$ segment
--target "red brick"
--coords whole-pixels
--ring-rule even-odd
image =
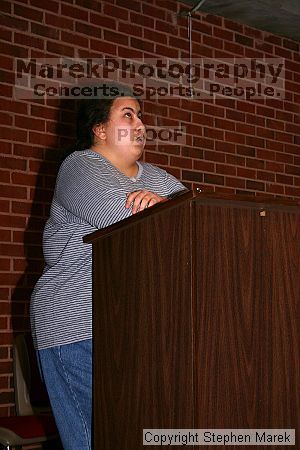
[[[77,5],[87,9],[92,10],[99,12],[103,11],[102,10],[103,2],[99,2],[99,0],[76,0],[76,3]]]
[[[0,179],[1,183],[8,183],[9,185],[11,178],[11,172],[7,170],[0,170]]]
[[[274,49],[275,56],[279,56],[283,58],[290,59],[292,59],[292,52],[288,50],[281,47],[279,47],[275,46]]]
[[[255,104],[249,102],[243,101],[239,101],[239,99],[236,103],[236,107],[238,110],[246,112],[255,114],[256,110],[256,108]]]
[[[104,40],[106,41],[112,42],[116,44],[120,44],[124,46],[129,46],[129,38],[128,36],[124,34],[118,33],[108,30],[104,30]]]
[[[211,116],[224,117],[225,115],[225,111],[223,107],[221,107],[214,105],[209,104],[205,104],[204,107],[204,114],[211,115]]]
[[[262,137],[268,139],[274,139],[275,136],[275,132],[273,130],[266,128],[257,127],[256,129],[256,133],[258,137]]]
[[[175,166],[177,167],[191,169],[193,165],[192,162],[193,161],[189,158],[186,158],[173,156],[170,159],[170,164],[171,166]]]
[[[247,158],[246,161],[246,166],[250,168],[260,169],[264,169],[265,167],[265,161],[263,160],[251,158]]]
[[[215,192],[217,192],[229,194],[234,194],[235,192],[235,190],[233,188],[218,186],[215,187]]]
[[[58,13],[59,9],[59,2],[57,1],[47,0],[47,2],[40,3],[42,2],[39,0],[30,0],[30,4],[35,7],[40,8],[43,10],[52,11],[50,12]]]
[[[276,35],[270,34],[266,35],[265,35],[264,39],[266,42],[270,42],[274,44],[276,44],[280,46],[282,46],[282,38]]]
[[[189,122],[191,121],[193,116],[191,112],[185,111],[181,109],[175,108],[169,108],[169,116],[174,119],[178,119],[181,122]]]
[[[1,55],[1,66],[2,70],[13,71],[14,69],[14,60],[9,56]],[[12,97],[12,88],[9,86],[2,85],[1,88],[0,95],[3,96]],[[9,93],[7,93],[6,89],[9,89]]]
[[[276,182],[282,184],[288,184],[293,185],[293,176],[285,175],[276,173]]]
[[[18,170],[26,170],[27,164],[26,160],[24,159],[9,157],[5,156],[0,156],[0,164],[1,168],[4,168]]]
[[[276,153],[273,151],[264,150],[260,149],[257,149],[257,157],[266,160],[275,160],[276,156]]]
[[[26,116],[22,116],[16,115],[15,118],[15,125],[20,128],[31,129],[33,129],[37,131],[45,131],[45,121],[40,119],[35,119],[31,117]]]
[[[275,111],[273,107],[273,109],[266,107],[258,105],[257,106],[257,111],[256,111],[258,115],[261,115],[265,117],[269,117],[273,118],[275,115]]]
[[[284,150],[284,144],[280,142],[272,140],[272,141],[267,140],[266,143],[266,149],[270,149],[270,150],[283,152]]]
[[[220,27],[223,27],[223,17],[214,15],[212,14],[204,14],[202,17],[203,22],[207,22]]]
[[[247,178],[256,179],[256,170],[251,169],[247,168],[243,168],[237,167],[237,176],[240,177]]]
[[[232,42],[229,42],[225,41],[224,44],[224,50],[234,55],[244,55],[245,50],[243,46],[236,44]]]
[[[88,11],[84,10],[84,9],[61,3],[61,15],[65,17],[68,17],[80,20],[86,22],[88,21]],[[92,19],[93,15],[93,13],[91,13],[91,22],[94,23]]]
[[[210,151],[205,150],[204,154],[204,158],[207,160],[219,162],[225,162],[225,153],[222,152]]]
[[[29,143],[53,147],[56,145],[57,141],[57,136],[48,134],[49,135],[47,135],[43,133],[31,132],[30,130],[29,135]]]
[[[41,25],[36,23],[32,23],[31,25],[31,29],[32,33],[45,37],[51,38],[57,40],[59,39],[59,31],[58,29],[50,28],[49,27],[45,25]],[[49,18],[48,21],[46,23],[52,22],[49,24],[53,24],[53,17],[51,16],[52,17],[51,21]]]
[[[255,157],[256,155],[256,149],[252,147],[247,146],[237,145],[236,149],[237,153],[237,154],[247,156]]]
[[[3,185],[1,189],[1,195],[2,197],[15,198],[19,198],[23,199],[27,198],[27,192],[26,188],[22,187],[18,187],[14,186]]]
[[[242,123],[241,122],[237,122],[235,126],[236,132],[239,133],[253,135],[255,134],[255,127],[251,125]]]
[[[235,36],[235,42],[242,45],[247,46],[253,47],[254,45],[254,40],[251,38],[247,36],[236,33]]]
[[[262,170],[258,170],[257,173],[257,177],[259,180],[268,181],[274,182],[275,180],[275,174],[270,172],[266,172]]]
[[[284,108],[287,112],[288,111],[298,114],[300,113],[300,105],[292,103],[288,101],[287,100],[284,104]]]
[[[0,270],[3,271],[10,271],[10,259],[8,258],[0,258]]]
[[[245,136],[241,134],[237,134],[232,132],[226,131],[225,134],[224,140],[230,142],[232,142],[240,144],[244,144],[245,142]]]
[[[14,15],[19,16],[23,18],[38,22],[42,22],[43,20],[43,12],[38,10],[34,8],[31,8],[16,4],[14,4]]]
[[[13,118],[11,114],[9,113],[0,112],[0,121],[1,125],[12,125],[12,118]],[[1,151],[2,153],[2,149],[1,147]]]
[[[217,164],[216,167],[216,173],[221,174],[227,175],[231,175],[235,176],[236,174],[236,167],[228,165],[222,164]]]
[[[130,2],[127,1],[129,0],[116,0],[115,2],[117,6],[123,7],[127,9],[132,10],[139,12],[141,12],[141,2],[136,0],[130,0]]]
[[[214,27],[214,30],[213,35],[224,40],[229,41],[233,41],[234,37],[234,33],[225,29],[217,27]]]
[[[216,49],[223,49],[224,45],[224,41],[221,39],[209,36],[204,35],[202,40],[203,44],[213,48]],[[231,44],[226,44],[229,45]]]
[[[236,121],[245,122],[246,118],[246,117],[245,113],[234,110],[228,109],[226,111],[226,118]]]
[[[294,141],[294,135],[285,133],[277,131],[275,133],[275,139],[279,141],[288,143],[292,144]]]
[[[73,57],[74,55],[74,47],[71,47],[64,44],[48,41],[47,44],[47,51],[50,51],[48,52],[53,53],[64,56],[68,56]]]
[[[286,165],[285,168],[285,172],[288,174],[299,176],[300,176],[300,166],[290,165]]]
[[[281,164],[276,162],[272,162],[266,161],[266,167],[265,165],[266,170],[268,170],[274,172],[284,172],[284,164]]]
[[[2,70],[1,75],[1,81],[2,83],[13,84],[15,83],[15,74],[12,72],[10,72]]]
[[[115,29],[119,30],[118,31],[118,32],[130,35],[133,35],[141,38],[143,34],[143,31],[141,27],[140,26],[136,26],[131,23],[118,22],[118,28],[116,28],[116,26],[110,28]]]
[[[212,58],[213,56],[214,50],[208,46],[203,45],[196,42],[197,43],[193,43],[193,50],[194,54],[198,57],[203,57]]]
[[[0,17],[0,25],[6,27],[14,29],[22,30],[23,31],[27,31],[29,27],[29,23],[28,21],[13,17],[12,17],[9,15],[5,14],[1,14]]]
[[[7,212],[9,212],[10,208],[10,201],[6,200],[0,199],[0,209],[2,213]],[[0,239],[3,240],[10,240],[9,235],[2,236],[2,232],[1,230],[1,235]]]
[[[195,158],[202,159],[204,156],[204,151],[201,149],[193,147],[183,147],[182,150],[182,156],[188,157],[191,158]]]
[[[12,32],[11,30],[1,29],[0,30],[0,40],[3,40],[11,42],[12,40]]]
[[[12,143],[10,142],[5,142],[3,141],[0,143],[1,147],[1,152],[3,155],[5,154],[9,155],[7,154],[12,154]]]
[[[21,228],[19,229],[25,228],[26,224],[26,217],[17,216],[7,215],[2,214],[0,217],[0,223],[2,227],[11,228],[9,229],[14,228],[14,229]]]
[[[211,184],[224,185],[224,177],[220,175],[212,174],[204,174],[204,182],[207,183]]]
[[[142,60],[143,56],[143,51],[130,48],[126,47],[118,47],[111,45],[113,44],[108,44],[108,49],[106,45],[105,46],[105,50],[106,54],[113,55],[117,52],[117,54],[120,58],[129,59]]]
[[[224,130],[234,130],[235,128],[235,124],[234,122],[223,119],[216,118],[215,121],[215,126],[216,128],[220,128]]]
[[[214,118],[210,116],[203,114],[198,114],[194,112],[192,112],[192,116],[191,119],[192,123],[196,124],[210,126],[208,127],[213,127],[214,125]]]
[[[1,12],[2,14],[5,13],[11,14],[12,6],[12,2],[7,1],[3,0],[1,2]]]
[[[283,130],[284,128],[284,123],[278,120],[270,119],[266,119],[266,126],[271,129],[278,130]]]
[[[19,44],[25,46],[37,48],[42,49],[44,49],[45,41],[42,39],[32,36],[27,35],[23,33],[15,33],[14,36],[14,43]]]
[[[256,181],[248,180],[246,180],[246,189],[248,189],[258,191],[265,191],[265,183]]]
[[[35,185],[37,178],[37,176],[31,174],[17,172],[12,174],[12,180],[14,185],[30,186]]]
[[[248,47],[245,47],[245,57],[247,58],[251,58],[255,59],[257,58],[262,59],[266,56],[265,55],[263,52],[259,52],[257,49],[253,49]]]
[[[106,16],[113,17],[124,20],[124,21],[128,21],[129,15],[129,11],[119,7],[113,4],[105,3],[103,6],[103,11]]]
[[[265,141],[264,139],[252,136],[246,136],[246,144],[255,147],[260,147],[264,148],[265,146]]]
[[[129,21],[132,26],[132,24],[139,25],[142,32],[143,27],[144,28],[150,28],[152,31],[155,27],[155,23],[154,19],[146,15],[141,14],[137,14],[133,12],[131,12],[130,15],[130,19]]]
[[[198,172],[189,171],[185,170],[182,171],[182,176],[183,180],[189,181],[202,182],[203,180],[203,174]]]
[[[199,171],[204,172],[210,172],[214,173],[215,171],[215,163],[210,162],[201,160],[194,160],[193,163],[193,169]]]
[[[131,37],[130,40],[131,46],[140,50],[146,51],[149,52],[154,52],[154,43],[146,41],[133,37]]]
[[[156,53],[160,56],[161,55],[171,58],[178,58],[179,53],[178,49],[170,48],[170,47],[158,44],[156,44],[155,48]]]
[[[0,43],[0,53],[5,55],[9,55],[14,57],[17,58],[28,58],[28,49],[23,47],[12,44],[1,42]]]
[[[202,137],[198,137],[194,136],[193,139],[193,143],[194,147],[199,148],[203,148],[214,149],[214,141],[213,139],[209,139]]]
[[[246,181],[243,179],[237,178],[227,177],[226,176],[225,181],[226,186],[231,186],[231,187],[244,189],[246,184]]]
[[[297,187],[285,186],[285,194],[291,196],[298,198],[300,198],[300,187]]]
[[[276,161],[281,162],[287,163],[289,164],[293,164],[294,157],[291,155],[284,153],[279,153],[277,150],[276,155]]]
[[[49,37],[55,39],[59,41],[58,37],[56,38],[50,35],[54,34],[54,31],[58,33],[59,33],[58,28],[67,29],[74,31],[74,21],[65,17],[48,13],[46,13],[45,16],[45,20],[46,24],[55,27],[55,30],[48,27],[46,29],[50,31],[42,30],[45,34],[46,37]],[[49,36],[48,33],[50,34]]]
[[[189,44],[187,40],[182,39],[175,37],[169,36],[168,39],[168,45],[169,45],[178,49],[182,49],[186,51],[190,50],[189,49]]]
[[[215,144],[215,148],[217,151],[221,151],[231,153],[235,153],[236,148],[235,144],[233,144],[228,142],[220,141],[216,141]]]
[[[14,152],[13,150],[14,155],[18,156],[27,157],[31,158],[40,159],[40,160],[44,158],[44,150],[40,148],[36,147],[31,146],[33,145],[14,144]]]
[[[173,26],[172,24],[167,22],[167,21],[156,20],[156,31],[161,31],[159,32],[167,33],[171,35],[176,36],[178,35],[178,27],[174,24]]]
[[[67,32],[62,30],[61,33],[61,41],[67,43],[72,44],[77,47],[84,47],[84,48],[88,47],[89,43],[89,39],[81,35],[75,34],[77,33]]]
[[[224,140],[224,131],[218,130],[214,128],[207,128],[205,127],[203,133],[205,137],[211,138],[217,140]]]
[[[228,19],[225,19],[224,22],[225,27],[231,30],[241,33],[243,33],[244,27],[242,24],[232,21]]]

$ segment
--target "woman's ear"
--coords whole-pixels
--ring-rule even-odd
[[[104,124],[100,123],[102,124],[98,124],[93,127],[93,132],[96,138],[100,139],[101,140],[105,140],[106,136],[105,128]]]

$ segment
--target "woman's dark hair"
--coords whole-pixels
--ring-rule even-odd
[[[94,138],[93,128],[100,123],[105,123],[108,121],[112,105],[115,99],[121,97],[131,97],[136,98],[132,90],[125,86],[115,83],[105,83],[101,85],[86,87],[86,89],[90,89],[93,95],[93,98],[86,98],[79,100],[78,104],[76,128],[77,140],[73,151],[88,149],[93,144]]]

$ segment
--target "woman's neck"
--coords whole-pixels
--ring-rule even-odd
[[[138,172],[139,168],[137,163],[135,160],[131,161],[125,160],[118,158],[117,158],[115,154],[109,151],[107,151],[103,148],[98,146],[91,146],[91,149],[96,152],[102,155],[103,156],[122,173],[128,177],[130,178],[136,176]]]

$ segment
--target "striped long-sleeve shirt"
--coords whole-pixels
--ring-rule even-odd
[[[162,196],[168,196],[185,188],[177,179],[163,170],[147,163],[138,163],[139,169],[136,178],[127,177],[101,155],[91,150],[73,152],[62,164],[58,174],[50,215],[45,227],[43,237],[43,250],[46,264],[42,275],[36,284],[31,300],[31,322],[33,336],[36,348],[40,349],[77,342],[92,338],[92,251],[91,244],[83,244],[83,237],[92,232],[110,225],[131,215],[131,208],[125,209],[126,194],[133,191],[145,189]]]

